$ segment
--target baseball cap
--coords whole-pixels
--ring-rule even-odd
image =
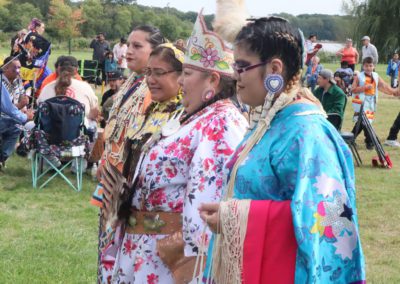
[[[108,74],[108,80],[116,80],[123,79],[125,78],[121,71],[117,70],[116,71],[110,72]]]
[[[336,81],[334,79],[334,75],[332,71],[328,69],[324,69],[320,71],[319,75],[324,78],[328,80],[332,84],[336,84]]]
[[[366,40],[370,41],[370,37],[369,36],[365,36],[360,40],[364,41],[362,40]]]

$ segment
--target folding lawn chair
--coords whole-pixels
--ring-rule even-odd
[[[98,65],[98,61],[94,60],[79,60],[78,63],[78,71],[83,80],[88,81],[86,82],[91,83],[97,85],[99,76]]]
[[[356,141],[355,143],[356,138],[353,132],[341,132],[341,135],[343,139],[348,145],[353,155],[354,160],[358,166],[362,165],[362,160],[358,151],[357,148]],[[361,122],[362,120],[360,115],[357,120],[355,129],[357,134],[359,128],[361,127]],[[346,100],[346,105],[347,103],[347,98]]]
[[[71,98],[64,96],[58,96],[47,100],[40,104],[38,108],[36,120],[36,127],[33,131],[30,139],[31,149],[33,150],[32,161],[32,175],[33,187],[41,189],[57,176],[61,176],[66,182],[70,186],[76,191],[81,191],[82,187],[83,159],[88,156],[89,150],[89,143],[88,138],[84,133],[84,122],[85,108],[81,103]],[[62,172],[74,163],[76,170],[76,180],[75,184]],[[43,183],[39,186],[39,179],[48,177]],[[49,177],[47,173],[53,173],[52,171],[56,172]],[[47,164],[47,168],[42,167]]]

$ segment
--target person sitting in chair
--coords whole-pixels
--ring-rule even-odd
[[[336,81],[334,80],[334,76],[332,71],[328,69],[323,69],[319,74],[317,82],[319,86],[314,92],[314,94],[319,100],[328,116],[328,120],[333,124],[336,129],[340,130],[341,124],[343,120],[345,107],[346,103],[346,96],[342,89],[336,85]]]
[[[74,78],[76,71],[76,67],[69,64],[60,66],[59,71],[59,75],[56,81],[46,85],[38,99],[38,104],[48,99],[56,96],[63,95],[70,97],[76,100],[85,105],[85,125],[88,126],[88,124],[91,120],[94,121],[96,120],[99,112],[98,104],[98,100],[93,90],[89,84],[85,82],[78,80]]]

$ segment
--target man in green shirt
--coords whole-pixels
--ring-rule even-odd
[[[332,71],[327,69],[323,69],[319,74],[317,81],[319,88],[315,89],[314,94],[320,101],[322,105],[328,116],[328,120],[334,125],[336,129],[340,130],[344,116],[344,112],[347,100],[346,96],[342,89],[336,85],[336,81],[334,80],[334,76]]]

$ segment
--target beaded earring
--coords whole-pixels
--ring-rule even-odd
[[[279,74],[268,74],[264,80],[264,86],[269,95],[273,95],[282,91],[284,85],[284,81],[283,77]]]

